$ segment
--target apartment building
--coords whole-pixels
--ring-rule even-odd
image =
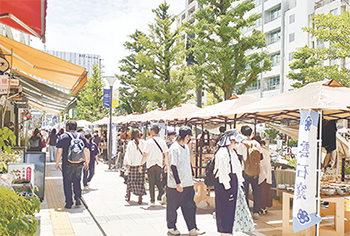
[[[91,54],[79,53],[67,52],[59,51],[45,50],[43,51],[54,56],[62,59],[67,61],[85,68],[88,72],[88,76],[92,76],[91,75],[93,71],[93,65],[97,65],[99,69],[102,69],[101,62],[101,55]]]
[[[287,75],[290,71],[289,65],[293,60],[293,53],[296,49],[307,45],[311,47],[322,47],[329,46],[312,38],[301,29],[305,27],[310,27],[310,23],[313,15],[318,14],[326,14],[330,13],[338,15],[349,9],[349,0],[257,0],[253,0],[256,7],[246,14],[261,14],[261,18],[256,22],[255,26],[244,30],[247,34],[254,29],[262,31],[266,36],[267,47],[264,49],[270,54],[272,63],[272,70],[259,74],[259,81],[250,85],[245,93],[257,97],[267,97],[276,95],[292,89],[291,85],[295,82],[287,79]],[[195,24],[194,12],[198,11],[202,6],[195,0],[185,0],[185,10],[178,15],[177,24],[178,26],[187,21]],[[324,63],[345,63],[345,65],[350,67],[350,61],[341,62],[337,60]],[[184,41],[193,36],[184,35],[183,37]],[[239,3],[234,3],[233,7]],[[253,51],[246,53],[252,53]]]

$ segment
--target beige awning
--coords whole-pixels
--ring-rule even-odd
[[[87,81],[87,73],[85,68],[79,66],[46,53],[1,35],[0,36],[0,49],[3,54],[11,54],[11,50],[13,53],[12,61],[10,56],[5,56],[10,63],[12,62],[12,70],[24,74],[29,75],[28,77],[40,83],[46,83],[52,86],[58,86],[63,89],[70,91],[74,95],[84,86]]]
[[[300,111],[301,109],[306,110],[322,110],[324,119],[350,119],[350,109],[348,108],[350,105],[350,88],[342,87],[333,80],[325,82],[317,82],[309,84],[301,88],[271,97],[263,98],[258,101],[240,108],[231,113],[227,112],[224,116],[233,117],[234,115],[238,115],[238,119],[243,120],[252,120],[256,119],[261,122],[288,120],[298,120]]]

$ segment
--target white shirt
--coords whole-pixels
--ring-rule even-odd
[[[193,182],[191,165],[190,158],[190,152],[189,148],[187,144],[185,144],[183,148],[178,142],[174,142],[171,146],[169,150],[169,166],[175,165],[176,166],[182,187],[186,187],[193,186]],[[171,188],[176,188],[176,182],[172,171],[170,167],[169,167],[168,182],[168,187]]]
[[[125,155],[125,164],[128,165],[133,166],[137,166],[141,165],[142,155],[140,151],[144,147],[144,143],[145,143],[143,140],[139,139],[139,148],[138,150],[134,140],[128,142]]]
[[[272,184],[272,171],[270,154],[268,149],[266,148],[268,147],[264,147],[260,148],[262,149],[263,158],[260,162],[260,172],[258,182],[258,184],[260,184],[266,179],[267,184]]]
[[[244,181],[244,179],[242,175],[242,167],[237,155],[236,152],[228,150],[226,147],[221,147],[218,151],[215,156],[215,160],[214,173],[216,173],[215,177],[220,179],[218,179],[219,183],[223,184],[226,190],[227,190],[231,188],[230,183],[230,178],[229,174],[231,173],[230,159],[230,154],[231,155],[232,171],[232,173],[236,174],[238,181],[239,184],[242,185]]]
[[[155,139],[161,148],[163,152],[164,153],[168,152],[168,149],[166,144],[164,140],[159,137],[154,137],[149,139],[148,139],[145,144],[143,149],[141,149],[142,151],[143,152],[148,154],[146,164],[148,169],[149,168],[152,166],[157,165],[161,167],[163,166],[163,155],[160,149],[157,145],[153,138]]]

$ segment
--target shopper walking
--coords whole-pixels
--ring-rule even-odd
[[[146,195],[145,186],[145,177],[144,168],[140,171],[142,156],[143,154],[141,150],[144,148],[144,141],[140,138],[140,134],[139,130],[133,130],[131,134],[131,140],[128,144],[126,150],[125,158],[125,162],[127,166],[128,177],[127,182],[127,186],[125,198],[126,201],[130,201],[131,193],[132,193],[138,196],[138,204],[142,205],[142,195]]]
[[[219,148],[216,153],[214,158],[215,162],[214,168],[215,178],[214,184],[215,194],[215,200],[216,220],[218,232],[222,235],[229,235],[235,232],[246,232],[254,230],[254,224],[247,204],[244,195],[242,188],[244,180],[242,173],[242,167],[235,150],[236,144],[241,142],[247,138],[243,136],[235,129],[226,131],[221,137],[217,144]]]
[[[41,152],[42,148],[42,141],[39,129],[37,128],[36,127],[33,133],[33,137],[32,135],[30,139],[29,140],[29,147],[28,151],[37,151]]]
[[[146,162],[150,196],[150,206],[155,206],[155,185],[158,189],[158,193],[157,200],[161,201],[162,196],[164,193],[163,188],[161,182],[161,175],[163,163],[167,163],[168,155],[168,149],[166,144],[164,140],[158,137],[159,132],[159,128],[157,125],[153,125],[150,130],[151,137],[146,141],[145,146],[143,150],[143,157],[141,163],[142,166]],[[164,153],[165,159],[162,157]],[[144,169],[141,166],[140,169]]]
[[[48,138],[47,141],[47,142],[49,146],[49,153],[50,161],[53,162],[55,161],[57,148],[56,147],[58,139],[58,137],[56,129],[53,129],[50,133]]]
[[[272,181],[272,174],[271,159],[269,151],[265,141],[263,140],[258,136],[255,136],[252,138],[260,143],[262,152],[263,158],[260,163],[260,172],[258,180],[259,189],[260,197],[260,203],[261,213],[263,214],[267,214],[267,207],[272,207],[272,198],[270,190],[271,189]]]
[[[91,181],[95,173],[95,162],[98,166],[98,158],[99,152],[97,144],[94,142],[92,138],[93,138],[91,134],[87,134],[86,133],[85,138],[87,142],[90,154],[90,159],[89,166],[87,170],[85,168],[83,171],[83,186],[84,186],[83,190],[89,190],[90,184]]]
[[[88,169],[89,163],[89,152],[88,145],[85,138],[82,134],[76,132],[77,125],[76,121],[69,120],[66,124],[66,133],[62,134],[57,144],[56,165],[56,169],[60,169],[59,161],[62,157],[62,169],[63,183],[65,199],[65,208],[69,209],[73,206],[72,186],[74,190],[74,197],[76,206],[81,206],[81,182],[82,168]],[[78,157],[78,161],[76,161],[76,157]]]
[[[252,186],[254,202],[253,209],[253,215],[255,220],[259,220],[260,202],[259,203],[260,197],[258,185],[258,179],[260,171],[260,161],[262,157],[260,144],[255,140],[251,140],[252,129],[246,125],[241,127],[241,132],[247,139],[239,144],[237,147],[237,154],[241,155],[244,161],[243,176],[245,180],[244,183],[244,188],[246,196],[246,200],[249,207],[249,202],[248,198],[249,194],[249,185]]]
[[[192,169],[190,159],[190,151],[188,145],[187,145],[191,139],[192,133],[191,129],[187,126],[179,128],[179,135],[176,142],[171,147],[169,150],[169,161],[170,169],[168,175],[167,202],[166,215],[167,221],[168,233],[174,235],[180,235],[180,233],[176,226],[177,218],[177,210],[180,206],[190,235],[200,235],[205,233],[197,228],[196,221],[196,205],[194,201],[195,190],[194,189]]]

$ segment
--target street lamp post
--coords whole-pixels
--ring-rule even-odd
[[[112,108],[113,90],[113,85],[116,79],[116,77],[107,77],[106,80],[107,80],[110,87],[110,102],[109,106],[110,112],[109,131],[108,140],[108,163],[109,169],[111,169],[112,161]]]

